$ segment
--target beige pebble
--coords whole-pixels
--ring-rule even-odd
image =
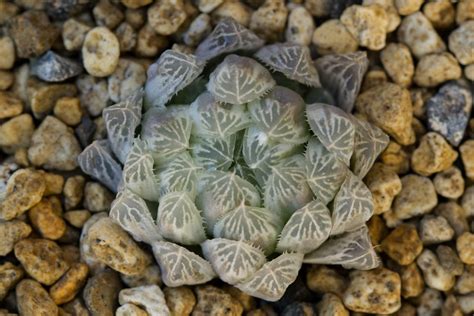
[[[438,194],[444,197],[451,199],[456,199],[462,196],[464,191],[465,184],[464,179],[461,171],[456,167],[454,166],[439,173],[437,173],[433,181],[436,190]]]
[[[443,304],[444,300],[440,291],[426,287],[422,294],[419,298],[419,304],[416,311],[416,315],[438,315]]]
[[[426,176],[449,169],[457,158],[458,154],[441,135],[435,132],[429,132],[423,136],[418,147],[414,151],[411,158],[411,165],[413,170],[419,174]]]
[[[200,11],[205,13],[209,13],[220,6],[224,1],[225,0],[198,0],[197,3],[198,7]]]
[[[10,290],[15,287],[16,284],[23,278],[24,274],[24,270],[20,267],[18,267],[7,261],[6,263],[0,264],[0,301],[4,300]]]
[[[109,97],[107,83],[106,79],[98,78],[88,75],[82,75],[77,79],[76,84],[79,91],[80,102],[81,106],[85,108],[89,114],[95,117],[101,115],[103,109],[109,105]]]
[[[137,33],[133,27],[128,23],[127,22],[123,22],[115,29],[115,34],[119,42],[121,52],[127,52],[131,51],[135,48],[137,41]]]
[[[90,243],[87,240],[89,228],[100,219],[108,216],[108,213],[104,212],[100,212],[91,216],[86,222],[83,226],[81,232],[79,248],[80,248],[80,256],[81,262],[85,262],[89,267],[92,275],[94,275],[100,272],[105,270],[107,266],[96,258],[92,252]]]
[[[471,292],[474,292],[474,265],[466,265],[466,267],[463,273],[457,280],[455,287],[456,292],[460,294],[467,294]]]
[[[283,0],[266,0],[257,10],[252,13],[249,26],[258,36],[270,42],[277,41],[281,33],[282,34],[285,27],[288,13],[288,10]]]
[[[400,271],[401,285],[401,294],[403,298],[417,297],[423,292],[424,286],[424,282],[422,274],[415,262],[413,262],[406,266],[402,266]]]
[[[470,229],[467,221],[466,212],[457,202],[450,201],[450,202],[441,203],[435,208],[434,213],[443,217],[446,218],[450,225],[454,230],[457,236],[459,236]]]
[[[121,290],[119,294],[119,302],[121,305],[129,303],[142,307],[146,310],[149,315],[169,315],[170,312],[166,303],[164,295],[160,288],[156,285],[148,285],[140,287],[129,288]]]
[[[402,146],[397,143],[391,140],[388,145],[385,149],[380,156],[381,162],[388,167],[398,174],[404,174],[408,172],[410,163],[408,154],[405,151]]]
[[[60,238],[65,234],[66,228],[66,224],[62,217],[55,213],[52,205],[49,200],[44,199],[37,204],[28,212],[28,216],[33,227],[39,232],[42,237],[47,239],[56,240]]]
[[[8,71],[0,70],[0,90],[6,90],[11,87],[14,81],[14,75],[13,73]]]
[[[27,316],[54,316],[59,315],[58,307],[53,301],[46,290],[42,287],[40,283],[30,279],[25,279],[18,284],[16,288],[16,297],[18,304],[18,308],[20,315]]]
[[[419,11],[424,1],[425,0],[394,0],[395,5],[400,15],[409,15],[418,11]]]
[[[155,57],[164,50],[165,50],[169,43],[167,37],[162,35],[156,34],[152,27],[148,24],[147,24],[141,28],[138,33],[137,42],[135,49],[135,53],[139,56],[144,57]]]
[[[304,0],[304,5],[311,14],[315,17],[325,17],[329,15],[330,14],[331,6],[331,0]]]
[[[474,63],[474,21],[470,20],[463,23],[455,30],[449,35],[449,48],[453,53],[457,59],[462,65],[466,65]]]
[[[12,220],[8,221],[0,222],[0,256],[5,256],[13,250],[15,244],[20,240],[25,238],[29,236],[32,230],[30,226],[22,221],[18,220]]]
[[[145,24],[146,20],[146,12],[145,8],[139,8],[135,9],[127,8],[125,11],[125,21],[130,25],[136,30],[138,30]]]
[[[157,0],[153,5],[148,8],[148,22],[157,34],[167,36],[172,34],[176,32],[179,28],[185,21],[187,17],[183,0]]]
[[[121,0],[121,3],[127,7],[127,8],[136,9],[147,5],[151,3],[154,0]]]
[[[387,32],[392,32],[397,28],[401,21],[401,19],[394,2],[394,0],[363,0],[362,4],[365,6],[375,4],[380,5],[385,11],[387,15],[388,19]]]
[[[90,315],[82,300],[78,298],[75,299],[62,305],[61,308],[67,313],[71,314],[75,316],[88,316]]]
[[[385,11],[381,6],[377,5],[359,6],[361,5],[352,5],[344,10],[340,18],[340,20],[346,27],[353,37],[356,38],[360,46],[366,47],[371,50],[380,50],[385,47],[386,35],[387,32],[389,19]]]
[[[98,26],[104,26],[109,29],[113,29],[118,26],[123,19],[124,19],[124,15],[120,8],[108,0],[100,0],[94,7],[92,11],[95,21]]]
[[[453,229],[445,218],[441,216],[424,215],[420,222],[420,235],[421,239],[425,245],[436,244],[445,242],[450,241],[453,237],[455,233]]]
[[[390,210],[394,198],[401,190],[401,182],[399,176],[389,167],[381,163],[376,163],[369,172],[365,179],[365,182],[372,194],[374,205],[374,214],[380,214]]]
[[[24,148],[29,146],[35,127],[32,118],[30,114],[23,114],[12,118],[6,122],[0,125],[0,146],[7,146],[17,148]]]
[[[200,285],[195,288],[195,292],[197,297],[197,303],[193,311],[192,315],[195,316],[218,315],[241,315],[243,312],[243,308],[241,304],[234,298],[223,290],[214,286],[210,285]],[[219,304],[215,304],[215,302],[219,302]]]
[[[76,210],[72,211],[69,211],[65,213],[64,214],[64,218],[68,223],[77,228],[82,228],[86,221],[91,217],[91,213],[87,210]]]
[[[433,53],[437,53],[445,51],[446,47],[443,41],[431,24],[429,20],[419,11],[404,18],[397,32],[399,42],[406,44],[417,58],[420,58],[427,54]]]
[[[88,73],[96,77],[103,77],[108,76],[113,73],[118,64],[120,53],[120,48],[119,43],[115,34],[105,27],[99,27],[94,28],[87,33],[82,48],[82,53],[84,66]]]
[[[411,126],[412,122],[412,105],[409,91],[396,84],[390,83],[385,83],[374,87],[364,92],[357,97],[355,106],[358,111],[366,115],[368,120],[383,130],[391,136],[398,142],[403,145],[408,145],[415,142],[415,135]]]
[[[76,295],[84,285],[87,279],[88,272],[89,270],[87,265],[83,263],[76,263],[50,288],[49,293],[54,302],[58,305],[60,305],[73,300]]]
[[[423,249],[423,245],[416,229],[413,225],[403,224],[396,227],[381,243],[382,250],[392,259],[401,265],[408,265],[412,263],[421,252]]]
[[[161,285],[162,282],[160,269],[158,265],[153,264],[146,267],[144,271],[140,274],[136,275],[129,275],[121,274],[121,278],[123,282],[129,287],[138,287],[146,285]]]
[[[54,241],[43,239],[23,239],[16,244],[14,248],[15,256],[21,263],[23,267],[29,275],[39,282],[46,285],[51,285],[57,281],[68,269],[69,267],[68,263],[64,260],[62,250]]]
[[[469,294],[460,296],[457,296],[458,305],[463,313],[468,315],[474,313],[474,294],[472,293]]]
[[[474,180],[474,140],[467,140],[461,145],[459,149],[466,174],[466,175],[469,179]]]
[[[139,63],[129,59],[121,58],[115,70],[108,78],[108,90],[110,99],[115,102],[119,102],[124,100],[134,92],[143,86],[146,80],[146,71],[144,67]]]
[[[426,3],[423,7],[423,13],[428,19],[436,29],[445,29],[450,27],[454,25],[455,19],[455,10],[450,0],[438,0],[436,1],[431,1]]]
[[[109,316],[114,316],[118,301],[118,296],[122,286],[118,273],[112,270],[106,270],[96,274],[89,278],[83,292],[83,298],[88,310],[92,315]]]
[[[68,210],[77,207],[82,200],[84,193],[85,179],[82,175],[78,175],[67,178],[66,182],[65,182],[63,191],[65,208]]]
[[[251,16],[253,11],[247,6],[243,2],[236,0],[226,0],[210,13],[211,15],[212,21],[219,21],[225,18],[232,18],[240,24],[246,27],[250,25]]]
[[[466,217],[469,217],[474,216],[474,185],[470,185],[465,191],[462,197],[461,204],[463,208],[466,212]]]
[[[445,52],[444,53],[440,53],[424,55],[418,63],[415,70],[414,81],[418,86],[425,87],[433,87],[450,80],[459,79],[462,74],[462,70],[456,59],[452,54]]]
[[[173,288],[167,287],[163,290],[167,304],[169,308],[171,316],[190,315],[193,309],[196,304],[196,300],[195,296],[193,292],[188,286],[184,286]]]
[[[95,182],[87,182],[84,189],[84,207],[92,212],[97,212],[108,211],[112,202],[115,198],[113,194],[100,184]]]
[[[377,67],[374,67],[374,68],[367,71],[364,77],[362,85],[360,91],[360,93],[364,92],[376,86],[378,86],[388,82],[389,80],[387,75],[385,71],[384,70]]]
[[[329,292],[335,293],[341,297],[347,286],[348,282],[336,269],[327,266],[321,265],[310,265],[307,272],[306,279],[306,283],[309,289],[317,293],[321,294]]]
[[[466,21],[472,19],[474,19],[474,0],[462,0],[460,1],[459,1],[457,6],[456,9],[456,23],[460,25],[461,24]]]
[[[457,300],[457,299],[453,294],[449,294],[445,300],[441,309],[441,315],[443,315],[462,316],[463,314],[461,307]]]
[[[436,253],[439,260],[441,266],[447,271],[456,276],[458,276],[462,274],[464,270],[464,265],[457,254],[453,247],[444,245],[439,245],[436,249]]]
[[[458,252],[460,258],[463,263],[470,265],[474,264],[474,246],[473,248],[474,240],[474,234],[472,233],[466,232],[457,238],[456,243],[456,248]]]
[[[80,123],[83,115],[81,107],[79,98],[75,97],[65,97],[58,99],[54,107],[54,115],[66,124],[72,126],[74,126]]]
[[[411,174],[401,177],[402,185],[402,190],[396,197],[393,203],[393,210],[397,219],[406,219],[428,213],[436,206],[438,201],[436,192],[433,184],[429,178]]]
[[[332,19],[325,22],[319,26],[316,27],[312,37],[312,42],[315,46],[318,53],[323,55],[330,54],[341,54],[355,52],[358,47],[358,42],[338,19]]]
[[[61,194],[61,193],[63,189],[64,182],[64,178],[62,175],[49,172],[46,172],[42,170],[37,171],[41,174],[44,179],[46,186],[45,193],[44,191],[44,196],[57,195]]]
[[[62,30],[62,35],[64,46],[67,50],[76,51],[80,50],[83,44],[86,34],[90,31],[91,27],[88,25],[74,18],[70,18],[63,23]]]
[[[20,9],[15,3],[5,2],[0,2],[0,25],[4,25],[6,22],[10,21],[11,18],[18,14],[18,13]]]
[[[22,113],[23,109],[23,102],[17,97],[13,94],[9,92],[0,92],[0,120],[3,119],[10,118],[18,115]]]
[[[366,224],[369,232],[369,236],[371,241],[373,245],[380,245],[383,238],[387,236],[388,232],[386,224],[383,219],[382,216],[378,215],[373,215],[370,219]],[[378,247],[373,249],[377,252],[382,252],[382,248]]]
[[[345,307],[341,299],[336,295],[332,293],[326,293],[319,302],[317,306],[318,314],[320,316],[349,316],[350,314],[348,310]]]
[[[126,303],[118,308],[115,313],[115,316],[147,316],[149,315],[145,310],[141,308],[136,305],[130,303]]]
[[[464,68],[464,74],[468,80],[474,81],[474,63],[465,67]]]
[[[424,279],[427,285],[432,288],[441,291],[448,291],[454,286],[455,282],[455,276],[448,271],[447,271],[441,266],[439,261],[435,254],[429,249],[425,249],[417,259],[417,264],[423,272]]]
[[[291,10],[288,16],[288,20],[286,29],[285,34],[285,38],[287,42],[295,43],[301,45],[306,46],[310,45],[315,27],[314,23],[313,18],[306,8],[301,6],[297,6]]]
[[[43,118],[53,110],[56,103],[60,98],[65,97],[72,97],[76,95],[77,91],[75,84],[40,84],[34,88],[31,94],[30,102],[31,106],[31,110],[36,118]]]
[[[381,61],[385,69],[392,80],[396,83],[404,87],[408,87],[411,85],[415,70],[413,60],[409,49],[406,45],[399,43],[391,43],[387,45],[381,53],[380,56]]]

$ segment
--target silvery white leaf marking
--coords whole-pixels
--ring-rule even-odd
[[[158,209],[157,222],[160,234],[165,238],[174,242],[185,245],[194,245],[199,244],[204,241],[206,237],[200,212],[196,207],[193,201],[186,192],[173,192],[167,194],[161,198]]]
[[[365,184],[356,176],[352,172],[348,171],[345,179],[341,187],[334,200],[332,208],[332,223],[333,225],[331,235],[335,235],[356,229],[365,224],[369,220],[373,213],[374,206],[373,205],[372,194]]]
[[[225,171],[229,169],[233,162],[233,158],[236,139],[236,134],[235,134],[225,138],[195,137],[192,139],[191,152],[196,164],[207,170],[221,170]]]
[[[170,109],[162,110],[153,108],[146,112],[142,123],[141,135],[143,139],[147,144],[155,161],[159,163],[171,159],[172,156],[189,149],[189,143],[192,127],[192,121],[183,111]]]
[[[248,106],[253,120],[256,124],[268,137],[271,141],[284,143],[301,144],[307,141],[309,135],[305,117],[305,104],[303,99],[297,94],[291,90],[277,85],[268,95],[261,99],[250,102]]]
[[[266,264],[261,268],[247,281],[236,285],[235,286],[244,292],[255,297],[268,301],[277,301],[283,296],[287,288],[296,280],[303,261],[303,254],[299,253],[284,253]]]
[[[213,268],[222,280],[230,284],[235,284],[246,280],[252,276],[266,261],[266,257],[262,251],[246,242],[242,241],[237,241],[220,238],[213,239],[207,240],[201,245],[205,257],[211,264]]]
[[[134,312],[128,313],[120,313],[119,309],[122,308],[128,304],[132,304],[136,306],[139,306],[145,309],[147,315],[168,316],[172,315],[166,303],[165,295],[161,290],[159,286],[155,284],[151,284],[149,285],[143,285],[124,289],[119,292],[119,302],[122,307],[116,310],[116,315],[121,315],[138,316],[139,314]]]
[[[120,164],[114,160],[111,148],[107,140],[96,140],[82,151],[78,156],[77,160],[79,165],[83,172],[94,178],[102,183],[113,192],[117,192],[119,186],[121,181],[122,172]]]
[[[307,105],[307,118],[311,129],[325,147],[326,149],[335,154],[338,159],[344,162],[346,166],[350,166],[350,159],[353,152],[354,145],[355,129],[352,117],[347,114],[340,109],[334,106],[318,103]]]
[[[200,43],[195,52],[196,56],[200,59],[205,60],[209,60],[222,54],[234,52],[238,50],[254,50],[260,48],[265,42],[257,36],[257,35],[231,18],[225,18],[220,21],[209,36]]]
[[[267,255],[273,252],[281,226],[280,218],[273,212],[267,209],[247,206],[242,204],[235,209],[224,214],[215,225],[213,231],[214,237],[245,241],[250,242],[264,250]]]
[[[277,247],[277,252],[294,251],[304,253],[308,253],[318,248],[329,236],[332,227],[330,211],[324,204],[317,200],[314,200],[307,204],[303,207],[294,212],[282,230]]]
[[[275,82],[268,70],[251,58],[234,55],[228,55],[221,64],[218,65],[214,71],[210,74],[209,81],[207,85],[208,89],[217,101],[234,104],[243,104],[259,98],[275,86]]]
[[[195,124],[193,133],[198,135],[222,138],[226,138],[248,127],[251,122],[249,115],[245,109],[245,106],[239,105],[223,104],[215,100],[215,98],[208,92],[203,92],[191,105],[191,116]]]
[[[264,194],[264,203],[265,207],[286,219],[290,217],[293,212],[313,200],[313,194],[306,181],[306,163],[303,156],[296,155],[284,160],[276,166],[271,167],[271,173],[266,184]]]
[[[159,190],[159,179],[153,170],[154,161],[152,156],[147,150],[144,142],[138,139],[135,139],[134,144],[126,160],[123,171],[123,181],[126,187],[135,193],[150,201],[158,201],[160,195]]]
[[[187,192],[193,200],[196,195],[197,177],[197,173],[200,169],[194,162],[188,152],[184,152],[162,167],[161,171],[159,172],[160,186],[160,198],[164,195],[171,192]]]
[[[198,195],[196,199],[196,204],[199,209],[203,210],[203,215],[207,225],[211,232],[218,219],[231,210],[242,204],[253,206],[260,206],[261,199],[258,190],[252,184],[236,175],[235,173],[218,171],[210,171],[202,175],[199,182]]]
[[[164,284],[170,287],[177,287],[183,285],[192,285],[206,283],[216,276],[209,262],[196,254],[179,245],[170,242],[160,241],[152,244],[153,253],[160,267]]]
[[[315,61],[315,65],[320,76],[321,82],[324,87],[330,91],[336,100],[336,104],[346,112],[350,113],[353,108],[355,100],[359,92],[363,79],[364,75],[368,68],[369,63],[366,52],[359,51],[352,53],[327,55],[320,58]]]
[[[205,65],[204,61],[198,59],[193,55],[169,49],[160,55],[157,61],[148,68],[147,73],[147,80],[145,86],[145,105],[147,108],[154,107],[163,107],[171,98],[171,97],[184,88],[197,78],[203,70]]]
[[[128,190],[120,191],[114,201],[113,201],[109,215],[112,218],[125,230],[132,235],[135,240],[140,241],[150,244],[156,241],[162,240],[162,238],[158,231],[158,227],[155,223],[147,206],[145,201],[138,195]]]
[[[305,155],[307,163],[306,165],[307,181],[311,189],[316,197],[325,204],[327,204],[334,199],[334,198],[345,178],[348,169],[343,162],[336,158],[334,154],[326,149],[316,137],[312,137],[308,142]]]
[[[365,225],[357,230],[333,237],[328,240],[319,248],[304,257],[304,263],[315,264],[340,264],[348,268],[354,268],[364,270],[375,268],[380,264],[379,260],[373,250],[368,232],[368,228]]]
[[[370,170],[379,155],[387,146],[389,142],[389,137],[379,128],[365,121],[354,118],[355,132],[355,139],[354,150],[351,162],[351,168],[355,175],[356,175],[362,180]]]
[[[125,162],[133,144],[133,140],[135,136],[135,130],[140,123],[143,99],[143,90],[139,89],[123,101],[115,105],[108,107],[103,110],[103,116],[108,136],[113,152],[117,156],[121,163],[126,163]]]
[[[275,71],[279,71],[289,78],[306,85],[314,87],[319,87],[321,86],[318,73],[311,59],[309,48],[307,46],[303,46],[293,43],[278,43],[262,47],[255,55],[258,59]]]

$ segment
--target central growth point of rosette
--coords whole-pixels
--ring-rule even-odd
[[[167,49],[149,69],[146,87],[103,111],[109,139],[95,141],[78,157],[81,168],[117,194],[109,215],[136,240],[150,244],[162,272],[163,282],[168,286],[200,284],[217,277],[251,295],[271,301],[280,299],[289,285],[294,282],[303,263],[339,264],[346,268],[371,269],[380,264],[369,239],[366,223],[374,211],[371,193],[362,180],[388,142],[388,138],[381,130],[350,114],[368,64],[364,51],[342,55],[328,55],[313,61],[308,48],[288,43],[263,46],[263,41],[252,32],[228,18],[220,22],[213,31],[197,48],[194,55]]]

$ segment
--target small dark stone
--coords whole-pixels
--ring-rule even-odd
[[[78,75],[82,72],[82,68],[81,64],[71,59],[61,56],[57,54],[52,51],[48,51],[48,52],[39,58],[32,61],[31,64],[31,72],[42,80],[50,82],[60,82]]]
[[[89,116],[83,116],[81,123],[76,127],[75,132],[76,135],[80,143],[83,148],[87,147],[91,142],[93,136],[97,128],[95,124],[90,118]]]
[[[468,88],[457,82],[451,82],[444,85],[439,89],[438,93],[429,99],[427,103],[427,114],[428,124],[430,129],[439,133],[445,137],[453,146],[458,146],[462,141],[469,119],[472,107],[472,95]]]
[[[54,20],[65,20],[72,16],[76,15],[82,12],[87,8],[91,7],[96,1],[94,0],[48,0],[46,3],[45,8],[48,15]]]
[[[316,316],[317,314],[315,306],[313,304],[300,302],[296,302],[287,306],[280,315],[283,316]]]
[[[361,4],[363,0],[332,0],[330,3],[330,14],[331,18],[339,18],[343,11],[348,7],[355,4]]]

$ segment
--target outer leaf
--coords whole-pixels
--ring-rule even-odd
[[[127,156],[131,149],[135,135],[135,130],[140,123],[143,99],[143,90],[141,89],[134,93],[124,101],[112,106],[108,107],[103,110],[103,116],[107,130],[110,143],[113,151],[122,163],[125,163]]]
[[[193,201],[186,192],[174,192],[166,195],[161,198],[158,210],[157,222],[161,235],[168,239],[180,244],[189,245],[194,245],[199,244],[204,241],[206,237],[201,216]]]
[[[308,127],[305,121],[305,104],[303,99],[291,90],[277,85],[268,95],[261,99],[250,102],[249,107],[250,114],[258,127],[264,131],[271,141],[277,141],[282,143],[301,144],[307,141],[309,135],[308,131]]]
[[[276,44],[268,45],[261,48],[255,55],[260,60],[265,64],[274,70],[281,72],[286,76],[291,79],[310,86],[315,87],[321,86],[318,73],[311,59],[309,48],[307,46],[303,46],[293,43],[278,43]]]
[[[372,269],[376,267],[380,264],[379,260],[373,251],[369,235],[367,226],[363,226],[357,230],[340,235],[334,237],[325,242],[322,246],[304,257],[304,263],[315,264],[341,264],[345,267],[350,268],[355,268],[365,270]]]
[[[351,162],[351,168],[355,175],[359,176],[362,180],[370,170],[378,156],[386,147],[389,142],[389,137],[379,128],[367,122],[361,120],[355,119],[355,139],[354,150]]]
[[[162,171],[158,174],[161,181],[160,186],[160,195],[161,197],[170,192],[187,192],[193,200],[196,195],[197,179],[198,181],[197,173],[201,167],[196,166],[193,160],[187,152],[186,152],[177,156],[171,161],[162,167]]]
[[[355,100],[359,92],[363,79],[364,75],[368,68],[369,63],[366,52],[359,51],[354,53],[326,55],[320,58],[315,61],[315,65],[320,75],[322,85],[332,93],[336,100],[336,104],[346,112],[350,113],[353,108]]]
[[[338,160],[334,154],[326,149],[316,137],[312,137],[308,142],[305,156],[307,161],[306,168],[308,180],[307,181],[311,189],[316,197],[325,204],[327,204],[334,199],[334,197],[345,179],[348,169],[342,161]]]
[[[241,130],[247,128],[251,123],[249,115],[245,110],[245,106],[239,105],[221,104],[208,92],[203,92],[191,105],[191,111],[193,119],[195,123],[195,134],[206,136],[222,138],[227,138]]]
[[[186,150],[189,148],[189,143],[192,127],[192,122],[188,116],[180,109],[176,110],[172,109],[162,110],[153,108],[146,112],[142,124],[142,131],[141,135],[146,142],[154,158],[158,162],[162,162],[168,160],[173,156]]]
[[[221,170],[225,171],[229,169],[233,162],[233,158],[236,140],[236,134],[223,139],[219,138],[199,137],[195,137],[192,141],[191,152],[196,164],[207,170]]]
[[[144,198],[151,201],[158,201],[159,197],[159,179],[155,174],[153,170],[154,160],[147,150],[144,142],[136,138],[134,144],[129,154],[123,169],[123,182],[127,188]]]
[[[238,50],[252,50],[257,49],[263,45],[265,42],[251,31],[241,25],[231,18],[225,18],[218,23],[212,33],[204,40],[200,43],[195,52],[197,57],[203,60],[209,60],[217,56],[222,54],[234,52]]]
[[[230,284],[235,284],[246,280],[252,276],[266,261],[266,257],[262,251],[246,242],[242,241],[237,241],[221,238],[209,239],[202,244],[203,253],[205,257],[211,264],[216,272],[222,280]]]
[[[351,117],[340,109],[333,106],[319,103],[307,105],[307,119],[312,130],[326,148],[331,152],[335,154],[338,159],[342,161],[348,166],[350,165],[350,160],[354,146],[355,128]]]
[[[161,241],[152,244],[153,253],[161,269],[163,282],[170,287],[176,287],[184,285],[192,285],[206,283],[215,277],[215,274],[209,262],[192,252],[183,247],[173,243]]]
[[[179,91],[186,87],[200,75],[204,68],[205,64],[202,60],[198,60],[195,55],[187,54],[169,49],[162,53],[156,63],[152,64],[148,69],[147,74],[147,81],[145,85],[145,104],[147,108],[154,107],[162,107]]]
[[[158,231],[158,227],[156,226],[145,201],[136,194],[128,190],[124,190],[117,195],[117,198],[113,201],[109,215],[112,218],[125,230],[132,235],[135,240],[145,242],[149,244],[162,240],[162,238]]]
[[[207,87],[217,101],[235,104],[243,104],[256,99],[263,95],[276,84],[269,72],[261,65],[253,59],[246,57],[242,57],[235,55],[229,55],[224,60],[211,74],[209,80]]]
[[[203,210],[203,214],[210,232],[212,231],[214,224],[226,213],[242,204],[253,206],[260,206],[260,195],[258,191],[252,184],[241,178],[234,173],[217,171],[211,171],[204,174],[200,180],[199,185],[199,192],[196,201],[196,205]]]
[[[242,205],[231,211],[224,214],[220,220],[215,224],[213,232],[215,237],[252,242],[254,245],[262,248],[266,254],[270,254],[274,249],[279,231],[280,231],[281,225],[280,221],[276,214],[267,209],[247,206]]]
[[[292,212],[302,207],[313,200],[313,194],[306,181],[306,171],[305,167],[306,163],[304,159],[301,155],[296,155],[286,159],[281,163],[271,168],[271,174],[266,184],[264,195],[264,203],[265,207],[286,219],[290,217]]]
[[[284,294],[289,285],[295,281],[302,264],[303,258],[303,254],[299,253],[284,253],[266,264],[259,270],[248,281],[236,285],[237,288],[255,297],[269,301],[278,301]]]
[[[77,158],[78,163],[83,172],[98,180],[114,192],[118,192],[118,187],[121,181],[122,173],[120,164],[115,161],[112,155],[112,151],[107,140],[97,140],[87,147]]]
[[[331,235],[335,235],[356,229],[364,225],[369,220],[373,213],[373,205],[372,194],[365,184],[357,177],[348,171],[340,190],[337,194],[334,200],[332,212],[332,221],[333,225]]]
[[[319,201],[314,200],[296,211],[290,218],[283,229],[277,247],[277,252],[294,251],[304,253],[310,252],[316,249],[329,237],[331,230],[331,217],[330,212],[324,204]]]

